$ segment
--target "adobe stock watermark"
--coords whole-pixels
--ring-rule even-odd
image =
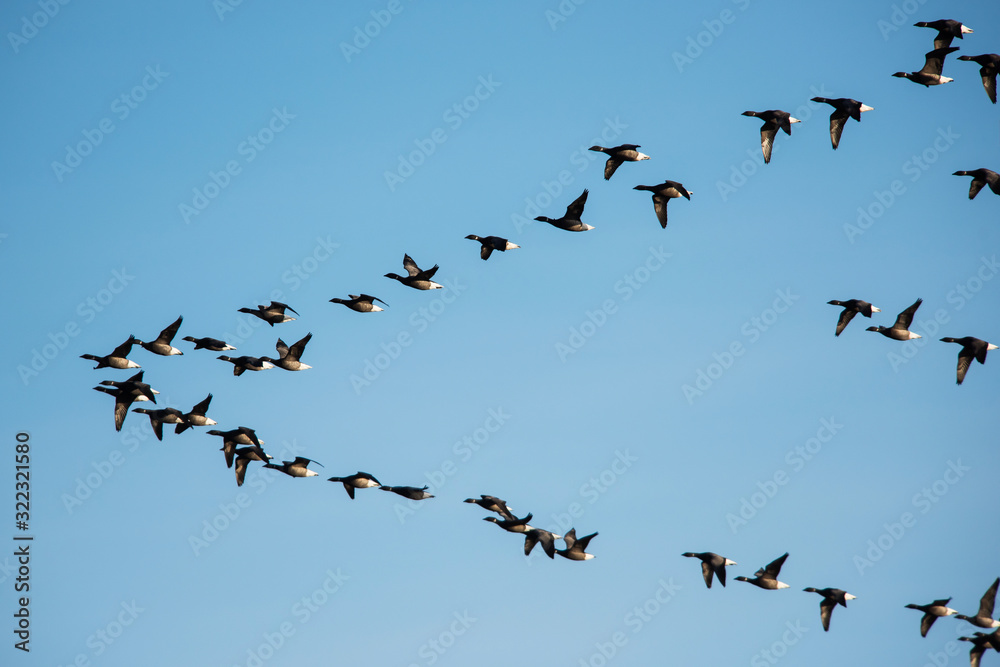
[[[618,482],[621,477],[632,468],[639,458],[631,454],[629,449],[615,451],[613,460],[605,469],[593,476],[579,487],[578,494],[581,499],[586,501],[587,505],[593,505]],[[586,508],[581,502],[573,501],[567,507],[565,512],[553,513],[551,518],[561,532],[565,532],[573,526],[576,520],[582,517],[586,513]]]
[[[380,36],[383,30],[388,27],[394,18],[405,10],[405,4],[400,0],[389,0],[384,9],[370,10],[372,20],[356,26],[353,31],[353,37],[350,42],[340,41],[339,48],[347,63],[351,62],[353,57],[360,55],[362,51],[370,46],[373,40]]]
[[[898,373],[901,367],[911,360],[931,341],[938,343],[934,339],[943,325],[951,322],[951,313],[943,309],[937,309],[930,319],[915,320],[909,329],[921,335],[921,338],[903,341],[898,348],[899,352],[891,349],[886,355],[887,360],[894,372]],[[979,266],[972,276],[957,284],[946,294],[946,301],[953,305],[952,312],[958,312],[982,290],[986,284],[994,278],[1000,270],[1000,266],[994,254],[991,258],[981,257]]]
[[[672,54],[672,59],[679,73],[683,73],[684,68],[694,63],[706,50],[712,46],[717,38],[722,35],[727,26],[731,25],[736,21],[738,14],[728,8],[722,10],[717,17],[701,21],[705,29],[700,31],[695,36],[687,36],[686,47],[683,53],[675,50]],[[732,0],[733,4],[741,11],[745,11],[751,4],[751,0]]]
[[[897,32],[902,28],[911,26],[913,22],[913,17],[922,6],[926,4],[927,0],[904,0],[903,2],[891,5],[891,11],[888,19],[880,19],[875,23],[884,41],[888,41],[891,33]]]
[[[221,535],[238,520],[253,503],[254,498],[261,495],[278,479],[277,475],[261,474],[262,464],[255,464],[254,468],[248,471],[244,479],[244,485],[239,488],[231,501],[220,503],[217,511],[210,517],[202,521],[201,527],[187,537],[187,542],[196,558],[218,540]],[[294,439],[290,441],[283,441],[280,451],[273,457],[277,460],[291,460],[305,451]],[[230,473],[230,478],[235,485],[235,473]],[[248,493],[247,489],[255,491],[253,497]]]
[[[657,582],[657,587],[649,597],[641,603],[634,606],[623,618],[624,625],[631,630],[633,636],[641,632],[661,612],[663,608],[673,600],[683,587],[674,583],[672,578],[665,579],[661,578]],[[630,637],[625,631],[619,630],[612,633],[607,641],[598,641],[594,643],[594,650],[587,658],[580,658],[578,663],[580,667],[604,667],[619,654],[620,650],[628,645]]]
[[[235,11],[237,7],[241,6],[245,0],[213,0],[212,6],[220,22],[224,22],[226,15]]]
[[[430,639],[419,647],[417,651],[418,657],[422,659],[423,663],[410,663],[409,667],[429,666],[434,664],[455,645],[457,639],[465,635],[472,626],[478,619],[470,615],[467,609],[462,612],[453,612],[453,619],[448,626],[435,637]]]
[[[746,353],[747,347],[740,339],[732,341],[721,353],[713,353],[713,361],[704,368],[697,368],[694,384],[684,384],[681,389],[689,405],[693,405],[695,398],[701,396],[735,364],[737,359]],[[792,294],[790,288],[775,290],[776,297],[770,307],[764,309],[759,315],[752,317],[741,325],[740,332],[751,345],[759,340],[762,334],[766,332],[779,320],[781,315],[788,311],[801,296]]]
[[[897,521],[883,523],[883,532],[875,538],[867,541],[866,549],[863,554],[858,554],[853,557],[853,563],[860,575],[883,559],[885,555],[901,541],[907,532],[917,524],[919,516],[907,510],[901,514]],[[927,514],[948,493],[951,488],[964,478],[973,468],[962,464],[961,459],[947,461],[947,465],[940,477],[924,487],[911,497],[911,505],[922,515]]]
[[[134,599],[129,602],[121,601],[119,610],[109,622],[94,631],[85,641],[86,647],[91,651],[77,653],[71,661],[67,662],[67,666],[80,667],[88,667],[92,664],[91,660],[103,656],[125,632],[127,628],[131,627],[145,609],[138,606]]]
[[[356,395],[360,395],[364,389],[372,385],[414,341],[414,337],[427,330],[467,288],[467,285],[461,284],[458,279],[438,279],[443,287],[439,295],[429,301],[428,305],[422,306],[409,315],[408,322],[413,332],[406,330],[401,331],[388,341],[380,344],[381,351],[370,358],[366,358],[361,373],[351,373],[349,380]]]
[[[607,322],[609,318],[618,312],[619,302],[617,297],[604,300],[596,310],[585,312],[583,320],[578,324],[569,328],[569,335],[565,342],[559,340],[555,344],[555,352],[564,364],[568,358],[583,348],[586,344]],[[627,302],[651,279],[652,275],[661,269],[673,254],[665,252],[662,245],[657,248],[650,245],[648,255],[645,260],[615,283],[613,287],[615,294],[620,295],[622,303]]]
[[[289,613],[298,621],[299,627],[309,622],[343,587],[352,577],[344,574],[338,566],[337,569],[329,568],[324,572],[325,578],[313,591],[292,604]],[[261,643],[246,650],[246,659],[241,663],[234,663],[234,667],[261,667],[277,653],[296,632],[298,628],[289,620],[283,620],[273,631],[261,633]]]
[[[725,202],[740,189],[765,165],[762,151],[758,148],[746,148],[747,159],[736,165],[731,165],[728,180],[717,180],[715,185],[721,200]],[[826,105],[810,100],[790,112],[792,116],[804,123],[808,121],[815,112]],[[827,97],[832,94],[825,89],[825,83],[818,86],[810,86],[809,90],[812,97]],[[775,142],[772,149],[772,154],[776,153],[781,147],[781,143]]]
[[[872,194],[873,199],[868,205],[858,207],[856,220],[852,223],[844,223],[843,230],[848,241],[852,244],[878,221],[899,198],[908,192],[908,185],[902,179],[893,179],[884,190],[875,190]],[[903,162],[900,168],[903,175],[908,177],[909,183],[915,183],[937,162],[941,155],[949,150],[961,136],[953,131],[950,125],[947,129],[938,128],[937,135],[928,147],[924,149],[918,154],[912,154],[910,158]]]
[[[554,31],[571,16],[575,13],[578,7],[586,2],[586,0],[561,0],[555,8],[546,10],[544,16],[551,30]]]
[[[148,96],[150,92],[155,91],[170,74],[160,70],[160,65],[146,67],[144,74],[138,83],[129,90],[122,93],[110,103],[110,112],[114,115],[102,118],[94,128],[86,128],[81,131],[83,138],[75,143],[66,145],[63,161],[56,160],[51,163],[51,167],[58,182],[62,183],[65,177],[83,164],[84,160],[111,134],[117,129],[114,118],[121,122],[126,120]]]
[[[437,127],[430,132],[427,137],[415,139],[413,143],[416,148],[405,155],[399,153],[397,168],[393,171],[386,170],[383,176],[391,193],[414,174],[437,149],[449,139],[448,131],[456,132],[471,116],[479,108],[481,103],[489,99],[503,83],[494,80],[492,74],[478,77],[478,84],[470,95],[446,108],[442,114],[442,121],[447,124],[448,130],[443,127]]]
[[[568,169],[563,169],[550,181],[543,179],[539,185],[540,191],[532,197],[526,197],[523,212],[515,212],[509,216],[518,234],[525,228],[536,223],[534,218],[541,215],[575,180],[575,174]],[[592,138],[588,144],[582,145],[571,153],[568,160],[578,174],[586,171],[588,167],[600,158],[604,158],[604,154],[589,150],[589,146],[596,145],[614,146],[615,141],[630,126],[620,121],[620,117],[616,116],[613,120],[605,117],[605,123],[599,135]]]
[[[77,317],[69,319],[61,328],[47,335],[48,341],[30,351],[30,360],[17,366],[16,370],[22,383],[27,387],[31,380],[39,376],[68,346],[71,339],[77,337],[82,331],[84,327],[88,325],[114,301],[135,278],[124,265],[121,270],[111,270],[111,277],[102,288],[80,302],[75,309]]]
[[[47,26],[52,19],[61,12],[62,7],[68,5],[71,0],[40,0],[36,3],[40,10],[28,15],[22,16],[20,28],[17,33],[10,31],[7,34],[8,41],[15,54],[32,39],[38,35],[40,30]]]
[[[802,470],[808,462],[815,458],[845,425],[836,422],[834,417],[821,418],[815,436],[809,438],[802,444],[787,450],[783,459],[789,470],[780,467],[767,479],[755,483],[758,490],[740,498],[740,506],[738,512],[727,513],[725,519],[731,531],[735,535],[739,529],[747,525],[769,501],[775,497],[782,487],[786,486],[794,475]]]
[[[231,185],[233,178],[242,173],[244,165],[249,165],[272,143],[277,135],[283,132],[298,115],[288,112],[287,107],[280,109],[274,107],[271,112],[271,117],[255,132],[249,135],[237,145],[235,151],[243,160],[229,159],[219,171],[211,170],[207,173],[208,179],[201,185],[193,188],[190,203],[184,201],[178,205],[178,211],[185,224],[190,224],[192,218],[199,216],[223,191]]]
[[[505,412],[502,406],[487,409],[487,415],[481,425],[463,436],[453,444],[451,451],[454,457],[443,460],[436,470],[425,472],[425,479],[430,493],[435,494],[447,484],[448,480],[457,474],[460,464],[468,462],[487,445],[496,433],[511,419],[511,415]],[[400,524],[404,524],[407,520],[426,505],[426,501],[402,500],[396,502],[394,510]]]
[[[784,630],[779,638],[772,643],[769,647],[762,649],[753,655],[750,660],[751,667],[765,667],[776,664],[788,654],[790,648],[796,645],[809,630],[802,626],[801,620],[786,621]]]

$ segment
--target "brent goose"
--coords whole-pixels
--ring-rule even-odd
[[[217,352],[232,350],[236,349],[235,347],[228,344],[223,341],[209,337],[198,338],[187,336],[181,339],[195,343],[195,350],[202,349],[206,349]]]
[[[155,394],[160,393],[142,381],[144,371],[140,371],[127,380],[122,382],[110,380],[102,381],[99,386],[93,389],[112,395],[116,398],[114,413],[116,431],[120,431],[129,408],[133,402],[150,401],[156,403]]]
[[[234,364],[233,373],[236,376],[240,376],[245,370],[256,371],[260,371],[274,368],[273,364],[265,358],[260,358],[249,356],[242,356],[235,358],[220,354],[217,358]]]
[[[896,72],[891,76],[908,79],[926,87],[952,82],[954,79],[942,76],[942,69],[946,55],[958,50],[958,47],[937,48],[925,54],[925,64],[921,70],[914,72]]]
[[[755,574],[755,578],[751,579],[744,576],[738,576],[734,580],[747,582],[766,590],[774,590],[788,588],[788,584],[778,581],[777,577],[783,564],[789,555],[786,551],[784,555],[774,560],[764,568],[759,569]]]
[[[978,627],[987,628],[987,629],[1000,627],[1000,620],[993,619],[993,615],[996,595],[1000,584],[1000,578],[997,578],[981,598],[979,610],[975,616],[971,617],[957,613],[956,618],[967,621]]]
[[[726,582],[726,572],[725,567],[728,565],[737,565],[736,562],[712,552],[695,553],[687,552],[681,556],[699,558],[702,562],[702,570],[707,589],[712,587],[713,574],[717,577],[720,584],[725,588]]]
[[[256,309],[246,308],[240,308],[238,312],[248,313],[261,319],[273,327],[274,324],[291,321],[296,319],[285,314],[285,310],[289,310],[297,315],[300,315],[295,310],[286,304],[272,300],[268,306],[258,305]]]
[[[299,361],[305,347],[312,337],[312,333],[308,333],[307,335],[289,347],[279,338],[276,344],[276,349],[279,354],[279,358],[275,359],[268,357],[260,357],[261,361],[270,363],[285,370],[292,371],[306,370],[312,367]]]
[[[130,335],[129,339],[117,347],[108,355],[101,357],[89,354],[79,355],[85,359],[96,361],[97,365],[93,369],[107,368],[121,369],[140,368],[140,366],[127,358],[127,357],[133,345],[138,342],[134,336]]]
[[[844,308],[840,315],[834,336],[839,336],[853,318],[859,313],[865,317],[870,318],[873,312],[881,312],[879,308],[873,306],[868,302],[861,300],[851,299],[847,301],[832,300],[827,302],[830,305],[840,306]]]
[[[206,432],[207,434],[222,437],[224,442],[223,450],[226,454],[228,468],[232,466],[232,457],[235,453],[236,445],[249,445],[262,461],[269,458],[260,446],[264,443],[257,436],[253,429],[241,426],[228,431],[211,430]]]
[[[207,410],[213,396],[210,392],[205,399],[195,405],[188,413],[184,415],[184,423],[178,423],[175,429],[175,433],[180,433],[193,426],[202,426],[217,425],[216,421],[206,416]]]
[[[989,169],[981,168],[980,169],[959,171],[953,173],[953,175],[960,176],[972,176],[973,178],[970,186],[969,195],[970,200],[974,198],[984,186],[989,185],[991,191],[996,195],[1000,195],[1000,174]]]
[[[973,56],[964,55],[958,57],[958,60],[969,61],[975,62],[981,66],[980,73],[984,87],[989,98],[993,104],[997,104],[996,84],[998,73],[1000,70],[1000,55],[996,54],[981,54],[983,55]]]
[[[176,320],[161,331],[156,339],[150,342],[144,342],[137,340],[134,342],[147,350],[155,354],[163,356],[182,355],[183,353],[178,349],[172,346],[171,343],[179,328],[182,322],[182,316]]]
[[[261,461],[266,463],[258,454],[255,449],[249,447],[235,448],[235,473],[238,487],[243,485],[247,468],[251,461]],[[268,460],[274,458],[269,455],[265,455]],[[230,459],[227,452],[227,464]]]
[[[793,117],[787,112],[780,110],[767,110],[762,112],[746,111],[741,115],[759,118],[765,122],[760,129],[761,143],[765,164],[770,162],[775,134],[780,127],[787,135],[791,136],[791,124],[801,122],[801,121]]]
[[[520,519],[516,518],[510,519],[499,519],[495,517],[485,517],[483,520],[491,522],[509,532],[524,534],[534,529],[528,524],[534,516],[530,513]]]
[[[505,501],[496,497],[489,495],[481,494],[480,498],[476,499],[470,498],[464,500],[463,502],[476,504],[484,509],[497,513],[506,519],[514,519],[515,517]]]
[[[830,618],[834,607],[838,604],[846,608],[846,601],[856,599],[856,596],[850,594],[843,590],[834,588],[830,588],[818,589],[809,587],[802,590],[806,592],[812,592],[820,594],[824,599],[820,602],[821,619],[824,631],[829,631]]]
[[[667,204],[671,198],[683,197],[690,200],[692,192],[688,190],[680,183],[673,181],[667,180],[662,183],[654,186],[640,185],[633,188],[635,190],[647,191],[652,192],[652,199],[654,206],[654,210],[662,228],[666,229],[667,223]]]
[[[873,331],[895,340],[904,341],[922,337],[908,330],[912,322],[915,313],[922,302],[922,298],[918,298],[916,302],[900,313],[892,327],[876,326],[867,327],[866,331]]]
[[[594,229],[593,226],[583,223],[580,219],[583,213],[584,207],[589,193],[589,189],[584,189],[583,193],[567,207],[566,212],[563,217],[556,219],[552,219],[545,216],[538,216],[534,220],[546,222],[558,228],[568,231],[577,232],[581,232]]]
[[[555,549],[555,540],[558,539],[553,532],[535,528],[528,531],[525,534],[524,552],[525,556],[529,555],[537,543],[541,543],[543,551],[550,559],[554,559]]]
[[[957,639],[970,642],[974,645],[970,650],[970,667],[980,667],[983,653],[989,648],[995,648],[991,638],[996,635],[996,631],[990,635],[979,632],[975,632],[973,637],[968,637],[962,636]]]
[[[586,549],[590,541],[599,534],[596,532],[587,536],[577,539],[575,528],[573,528],[563,537],[567,548],[554,550],[560,555],[568,559],[577,561],[588,560],[595,558],[593,554],[586,553]]]
[[[922,27],[936,29],[938,33],[934,40],[934,50],[946,48],[950,46],[954,38],[964,39],[963,35],[973,33],[973,30],[967,27],[957,20],[944,19],[928,22],[923,21],[914,24],[914,27]]]
[[[333,303],[342,304],[357,312],[382,312],[384,309],[373,304],[375,300],[387,306],[385,302],[371,295],[362,294],[360,295],[349,295],[349,300],[335,298],[328,300]]]
[[[355,497],[355,488],[368,488],[381,486],[380,482],[372,475],[359,471],[358,473],[345,477],[334,477],[328,478],[328,481],[335,482],[341,482],[352,501]]]
[[[589,148],[590,151],[606,153],[609,157],[606,163],[604,173],[604,179],[609,180],[621,164],[626,161],[638,161],[650,159],[650,156],[644,154],[636,150],[640,145],[625,144],[610,148],[607,148],[595,145]]]
[[[322,466],[319,462],[303,457],[297,456],[294,461],[283,461],[281,465],[270,463],[265,463],[263,467],[277,470],[293,477],[305,477],[318,476],[318,472],[308,469],[308,464],[313,463]]]
[[[438,289],[443,287],[443,286],[430,280],[440,267],[436,263],[432,268],[425,271],[420,269],[415,262],[408,254],[404,254],[403,265],[409,276],[403,277],[395,273],[387,273],[384,277],[395,279],[401,283],[416,289],[423,290]]]
[[[988,351],[998,349],[998,346],[974,337],[968,337],[957,338],[947,337],[940,339],[942,342],[957,343],[963,346],[958,355],[957,378],[957,384],[961,385],[971,364],[974,359],[981,364],[985,363],[986,357]]]
[[[145,414],[149,417],[151,425],[158,440],[162,441],[163,423],[180,424],[184,422],[184,415],[176,408],[153,409],[139,408],[135,408],[131,412]]]
[[[435,497],[427,492],[428,486],[424,486],[420,488],[407,486],[383,486],[378,487],[382,490],[395,493],[411,500],[421,500]]]
[[[936,600],[929,604],[925,605],[907,604],[904,608],[916,609],[924,612],[921,622],[920,631],[922,637],[926,637],[928,631],[938,617],[951,615],[959,613],[957,611],[946,606],[952,598]]]
[[[853,99],[845,98],[830,99],[821,97],[813,97],[811,101],[829,104],[836,110],[830,115],[830,135],[834,151],[838,148],[841,136],[847,119],[852,118],[860,123],[862,112],[873,110],[873,108]]]
[[[520,248],[520,246],[511,242],[506,239],[496,236],[480,237],[471,233],[464,238],[477,241],[481,243],[481,249],[480,253],[483,260],[488,260],[491,254],[495,250],[503,252],[507,250]]]

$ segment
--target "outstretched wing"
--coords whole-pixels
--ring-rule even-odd
[[[760,132],[761,138],[761,143],[764,160],[766,164],[770,162],[772,152],[773,144],[777,129],[777,124],[769,122],[762,125]]]
[[[606,163],[604,172],[604,176],[605,180],[610,180],[610,179],[617,169],[623,162],[623,160],[613,157],[609,157]]]
[[[582,216],[589,192],[589,189],[584,189],[583,193],[567,207],[565,218],[572,220],[580,220],[581,216]]]
[[[181,316],[171,324],[162,330],[158,336],[157,341],[167,344],[170,344],[177,332],[182,322],[183,317]]]
[[[851,309],[844,309],[841,313],[838,322],[835,334],[835,336],[839,336],[853,318],[854,318],[858,311]]]
[[[911,324],[916,311],[922,302],[922,298],[918,298],[916,302],[899,314],[893,328],[900,329],[908,329]]]

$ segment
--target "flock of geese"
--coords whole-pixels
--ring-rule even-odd
[[[524,536],[524,555],[529,555],[537,543],[551,560],[556,553],[569,560],[589,560],[588,546],[597,532],[578,539],[574,527],[564,536],[531,526],[532,513],[518,519],[504,501],[490,494],[464,500],[498,515],[484,518],[506,531]],[[261,447],[264,443],[250,427],[240,426],[230,430],[208,430],[209,435],[221,437],[226,466],[234,469],[238,487],[242,484],[251,461],[293,477],[319,476],[310,466],[319,462],[302,456],[276,465]],[[937,617],[955,615],[979,628],[994,629],[990,634],[978,632],[961,640],[972,642],[971,665],[977,667],[984,652],[990,648],[1000,651],[1000,621],[992,619],[999,577],[983,596],[976,616],[963,616],[947,606],[951,598],[936,600],[926,605],[906,605],[923,612],[920,631],[924,637]],[[953,81],[941,74],[946,55],[958,50],[951,41],[973,32],[958,21],[941,20],[914,24],[938,30],[933,50],[927,53],[922,70],[893,74],[928,87]],[[171,344],[184,319],[180,316],[149,343],[130,337],[106,356],[80,355],[97,363],[95,369],[136,369],[141,367],[128,358],[134,344],[161,357],[184,354]],[[312,368],[300,361],[312,336],[311,332],[290,346],[279,338],[276,344],[277,358],[221,355],[216,358],[232,364],[234,375],[277,368],[296,372]],[[155,409],[135,408],[131,411],[147,415],[158,441],[163,439],[163,424],[173,424],[177,435],[191,428],[218,425],[208,414],[212,393],[186,412],[170,407]],[[142,370],[124,381],[104,380],[94,389],[115,397],[114,424],[119,432],[134,402],[156,402],[157,391],[143,381]],[[372,474],[360,472],[327,480],[342,484],[352,501],[358,489],[377,488],[417,501],[435,497],[424,487],[382,485]],[[774,140],[779,129],[791,136],[791,125],[800,121],[782,110],[745,111],[743,115],[763,120],[760,133],[764,163],[770,162]],[[816,98],[812,100],[831,105],[830,136],[834,150],[838,147],[847,119],[860,120],[861,114],[873,108],[853,99]],[[690,201],[692,192],[679,182],[666,180],[656,185],[637,185],[634,189],[651,193],[655,215],[662,228],[666,227],[668,200],[682,197]],[[946,338],[941,341],[962,345],[958,358],[957,381],[961,385],[973,359],[984,364],[987,352],[998,346],[973,337]],[[433,281],[438,265],[424,270],[407,254],[402,261],[407,275],[388,273],[384,276],[416,290],[442,289],[442,285]],[[634,143],[609,148],[594,145],[590,150],[608,155],[603,177],[608,181],[623,163],[650,160]],[[589,192],[586,188],[560,218],[539,217],[535,218],[565,231],[584,232],[595,228],[581,221]],[[901,342],[921,337],[908,329],[923,300],[919,299],[899,314],[893,326],[872,326],[866,329]],[[711,589],[713,577],[726,586],[726,567],[737,563],[713,552],[688,552],[681,555],[701,559],[705,585]],[[294,320],[299,313],[286,304],[274,301],[267,305],[238,309],[272,326]],[[851,299],[846,301],[832,300],[827,303],[842,308],[834,335],[839,336],[858,313],[869,319],[881,310],[865,300]],[[803,590],[821,595],[820,609],[823,628],[828,631],[833,608],[856,598],[842,589],[809,587]],[[752,579],[741,575],[735,578],[766,590],[789,588],[777,579],[788,552],[757,571]],[[1000,54],[958,57],[979,64],[984,87],[992,103],[996,104],[996,80],[1000,64]],[[1000,175],[990,169],[957,171],[954,175],[971,176],[970,199],[986,186],[1000,196]],[[362,294],[329,300],[360,313],[380,312],[386,303],[377,297]],[[479,242],[481,260],[488,260],[494,251],[503,252],[521,247],[503,237],[469,235],[464,238]],[[216,338],[184,336],[196,349],[222,353],[236,349]],[[564,540],[565,548],[556,549],[558,539]]]

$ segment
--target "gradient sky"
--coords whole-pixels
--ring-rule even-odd
[[[802,3],[551,2],[450,5],[411,1],[270,4],[258,2],[66,3],[42,1],[4,5],[6,110],[0,262],[7,306],[4,433],[12,472],[15,433],[28,432],[31,444],[31,654],[13,649],[13,557],[0,557],[6,664],[43,665],[620,665],[722,665],[967,664],[969,624],[946,617],[920,638],[920,614],[903,606],[953,596],[952,606],[969,614],[1000,570],[995,523],[999,355],[954,384],[958,346],[937,342],[943,335],[1000,341],[1000,200],[987,189],[971,202],[957,170],[1000,167],[1000,108],[989,103],[975,65],[954,56],[1000,52],[1000,6],[993,2]],[[187,410],[211,391],[218,428],[253,427],[276,459],[302,455],[322,462],[319,478],[293,479],[254,464],[241,490],[204,427],[156,441],[145,416],[133,413],[115,433],[111,398],[90,388],[132,372],[93,368],[80,354],[106,354],[130,335],[149,340],[181,314],[178,358],[132,350],[163,406]],[[494,494],[553,532],[597,533],[588,563],[522,555],[522,539],[481,521],[488,513],[461,500]],[[181,340],[184,335],[225,338],[249,356],[272,355],[278,337],[291,344],[311,331],[304,371],[232,374],[231,366]],[[889,75],[920,68],[935,34],[911,24],[948,16],[974,28],[944,66],[953,83],[928,89]],[[326,478],[362,470],[394,485],[431,485],[436,498],[413,504],[378,490],[360,490],[354,501]],[[801,120],[762,165],[758,121],[740,113],[783,108]],[[830,148],[827,106],[809,102],[816,96],[855,98],[873,107]],[[683,182],[695,195],[670,202],[670,226],[660,229],[648,194],[631,188],[667,179]],[[809,586],[843,588],[857,596],[824,634]],[[893,318],[920,296],[915,343],[902,344],[863,330]],[[624,164],[607,183],[594,144],[639,143],[652,160]],[[707,589],[689,551],[714,551],[735,560],[728,587]],[[583,219],[596,229],[575,235],[530,219],[559,215],[586,187],[591,191]],[[401,270],[406,252],[448,289],[419,293],[382,276]],[[735,581],[786,552],[785,590],[770,593]],[[833,337],[839,310],[827,300],[867,299],[883,311]],[[301,315],[272,328],[236,311],[272,299],[289,303]],[[384,313],[358,314],[327,300],[364,291],[389,303]],[[468,234],[505,236],[521,246],[483,262]],[[13,538],[13,473],[7,472],[9,531]]]

